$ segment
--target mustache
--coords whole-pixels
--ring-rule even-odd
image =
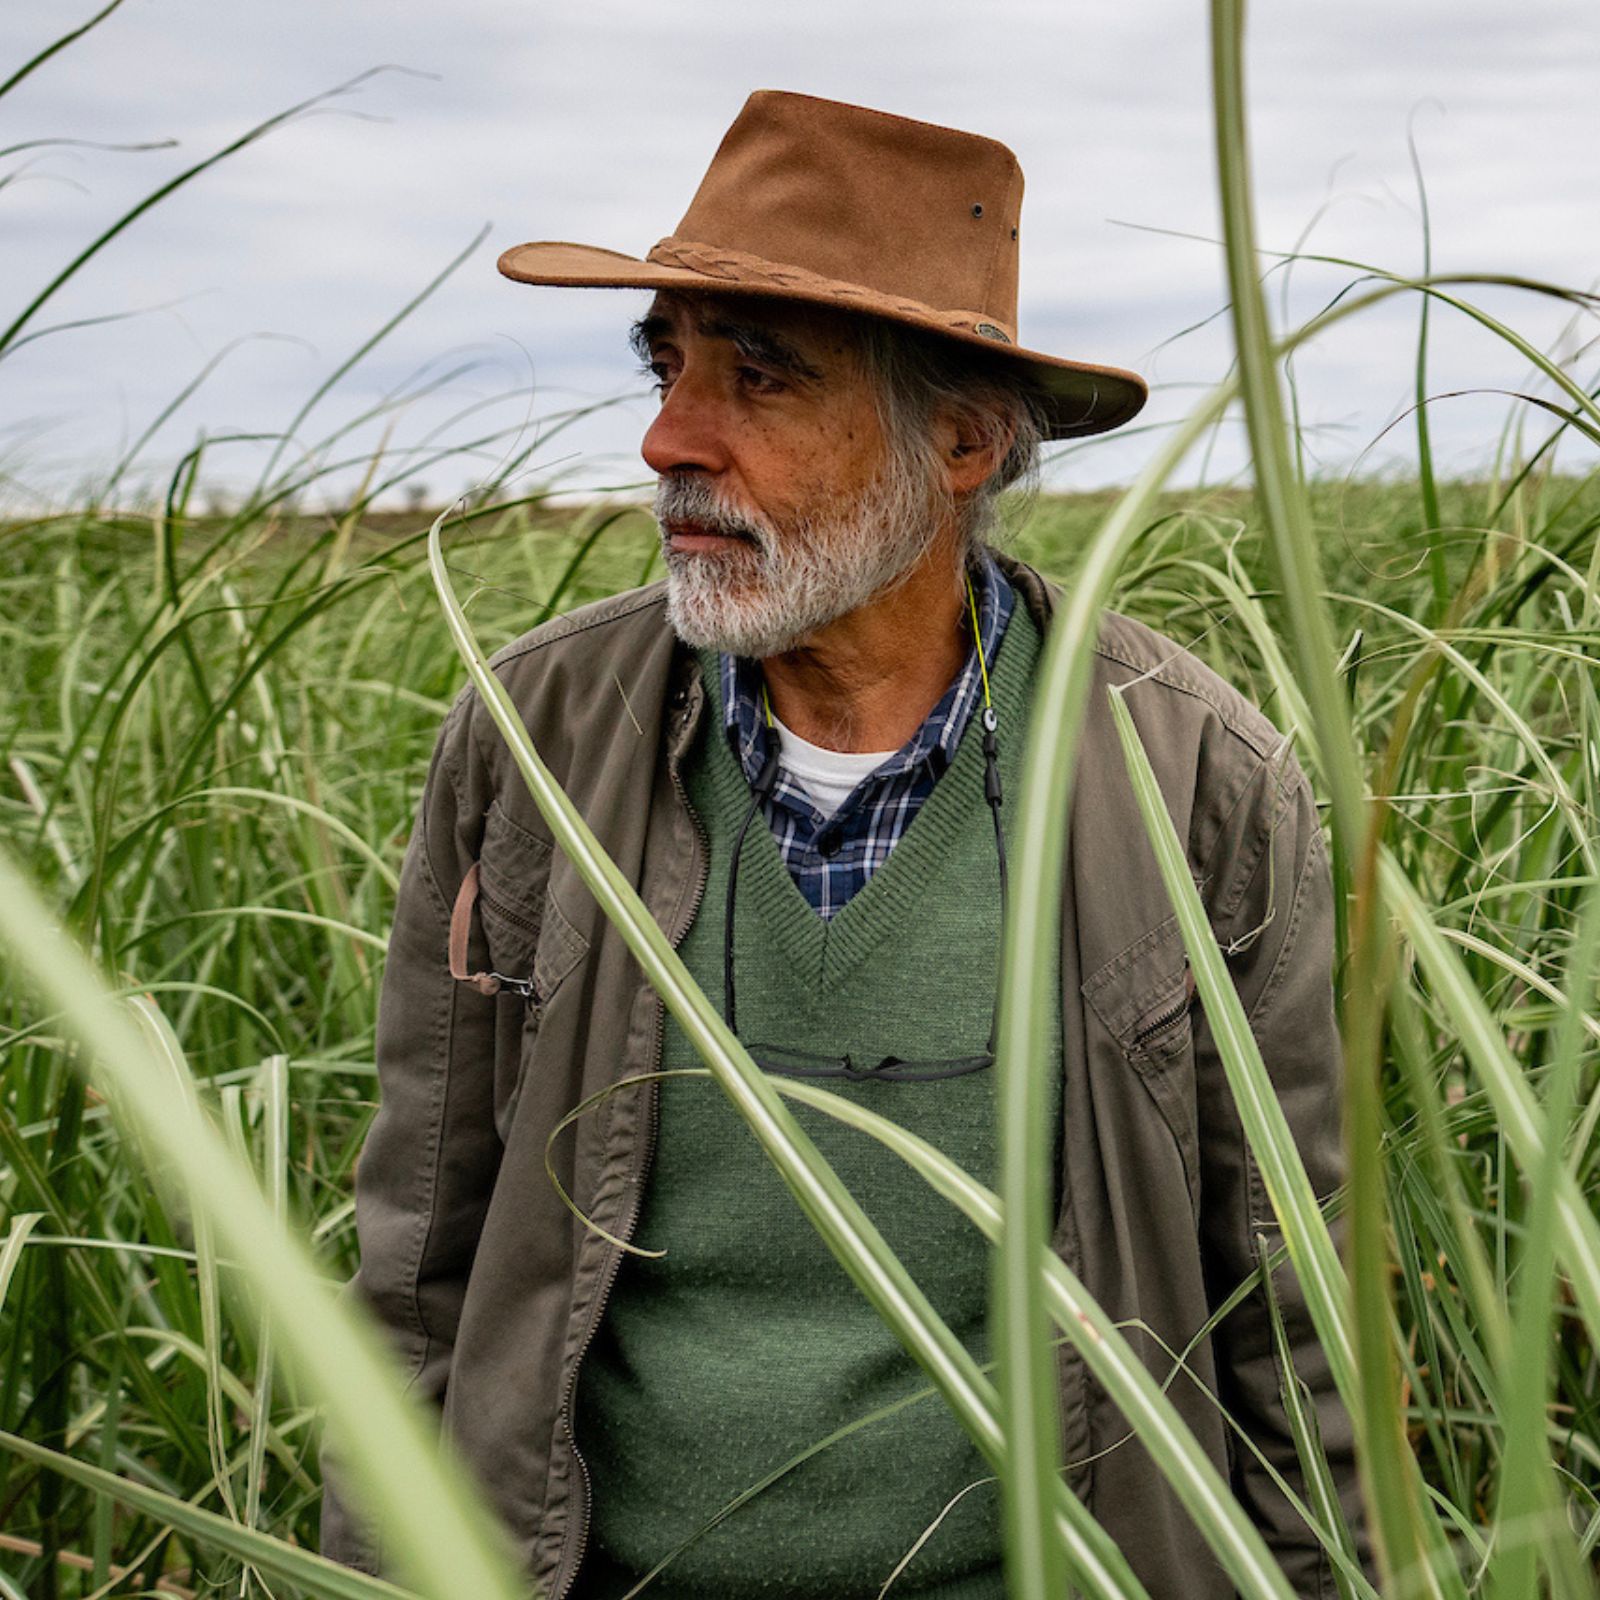
[[[765,529],[745,516],[723,505],[707,483],[696,477],[681,474],[660,476],[653,511],[664,532],[668,524],[691,523],[707,532],[746,540],[765,550],[771,539]]]

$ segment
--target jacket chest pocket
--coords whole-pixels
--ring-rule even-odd
[[[588,951],[588,941],[574,928],[550,888],[553,845],[512,821],[495,800],[488,810],[479,860],[477,909],[491,972],[514,983],[499,992],[495,1055],[495,1119],[503,1141],[510,1127],[520,1093],[529,1054],[547,1004]]]
[[[1166,1124],[1180,1157],[1192,1215],[1198,1220],[1200,1194],[1197,1107],[1193,1035],[1194,983],[1175,916],[1171,916],[1095,972],[1081,985],[1085,999],[1118,1046]]]

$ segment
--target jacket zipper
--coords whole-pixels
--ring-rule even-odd
[[[1183,1016],[1188,1011],[1191,1001],[1189,996],[1186,994],[1166,1011],[1137,1031],[1130,1041],[1131,1048],[1138,1048]]]
[[[622,1251],[614,1251],[604,1272],[598,1295],[566,1384],[559,1415],[584,1484],[583,1507],[573,1558],[553,1584],[552,1600],[565,1600],[586,1552],[591,1517],[592,1481],[589,1470],[578,1448],[571,1418],[571,1406],[581,1362],[598,1330],[604,1309],[622,1261]],[[701,820],[689,802],[677,765],[668,761],[677,796],[694,825],[700,847],[700,866],[688,914],[670,936],[674,949],[678,948],[697,914],[709,879],[709,839]],[[659,1079],[647,1083],[645,1150],[629,1213],[616,1237],[631,1242],[655,1148],[659,1097]],[[650,1071],[659,1071],[663,1052],[665,1007],[658,994],[655,1003],[655,1019]]]
[[[486,905],[492,908],[499,915],[514,923],[527,931],[537,934],[541,931],[541,922],[520,910],[507,905],[492,894],[484,892],[480,882],[479,898]]]

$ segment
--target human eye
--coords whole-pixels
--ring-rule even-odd
[[[637,369],[638,374],[651,380],[652,386],[658,394],[664,394],[671,381],[668,363],[661,358],[654,358],[640,363]]]
[[[755,393],[780,393],[787,385],[762,368],[749,365],[740,365],[735,370],[740,382]]]

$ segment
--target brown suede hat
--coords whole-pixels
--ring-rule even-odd
[[[1048,355],[1021,347],[1016,323],[1022,171],[1012,150],[989,138],[839,102],[788,92],[753,92],[728,131],[678,228],[639,259],[595,246],[559,241],[535,241],[510,247],[498,259],[499,272],[518,281],[548,285],[720,291],[781,298],[869,313],[965,342],[1021,364],[1048,398],[1053,440],[1105,432],[1130,420],[1146,402],[1147,385],[1131,371]]]

